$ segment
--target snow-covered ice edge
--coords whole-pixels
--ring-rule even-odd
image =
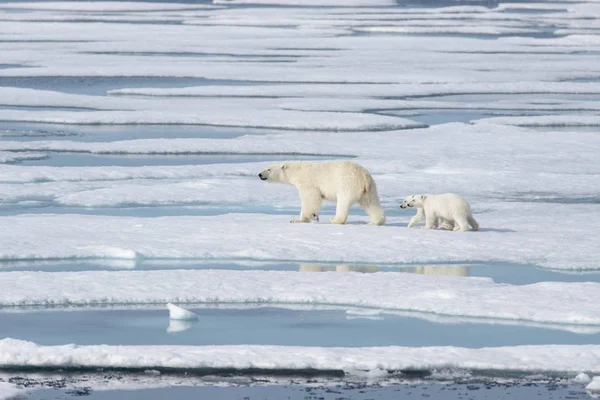
[[[496,371],[553,372],[569,373],[584,371],[595,373],[600,371],[600,346],[594,345],[579,346],[567,345],[523,346],[471,349],[456,347],[418,347],[414,348],[393,346],[354,348],[327,348],[317,347],[244,345],[226,346],[80,346],[72,344],[57,346],[41,346],[32,342],[10,339],[0,340],[0,367],[61,368],[128,368],[203,369],[268,370],[312,370],[323,371],[376,370],[395,371],[439,369],[443,368]]]
[[[137,305],[164,303],[187,304],[202,303],[206,304],[227,303],[330,305],[403,311],[416,311],[441,315],[580,325],[600,325],[600,308],[588,305],[600,303],[600,284],[588,282],[576,283],[545,282],[529,285],[498,284],[487,278],[470,278],[439,276],[425,276],[399,273],[347,274],[330,273],[314,274],[273,271],[181,270],[169,271],[99,271],[77,272],[8,272],[0,274],[0,287],[6,288],[0,293],[0,307],[42,306]]]

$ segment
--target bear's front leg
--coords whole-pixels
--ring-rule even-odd
[[[426,214],[426,225],[422,228],[427,230],[431,229],[435,229],[437,225],[437,221],[436,223],[437,217],[434,215],[430,215],[433,213],[430,213]]]
[[[313,220],[319,221],[318,213],[320,209],[322,201],[321,193],[317,190],[313,189],[306,189],[298,188],[300,196],[302,201],[302,205],[300,215],[297,219],[290,221],[292,223],[307,223]]]
[[[423,208],[418,208],[417,210],[417,214],[411,218],[411,219],[408,225],[408,228],[412,228],[414,226],[419,222],[425,219],[426,218],[425,213]]]

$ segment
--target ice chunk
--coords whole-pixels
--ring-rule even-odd
[[[194,320],[198,318],[197,314],[178,306],[171,303],[167,303],[167,307],[169,311],[169,315],[170,319],[175,320]]]
[[[583,384],[587,384],[592,381],[591,380],[590,376],[585,373],[579,373],[573,380],[574,382]]]
[[[94,252],[92,253],[97,254],[99,258],[109,258],[129,260],[134,260],[140,256],[134,251],[130,249],[126,249],[112,246],[82,246],[81,250]],[[129,266],[132,264],[124,264]]]
[[[600,376],[595,376],[591,381],[585,388],[593,393],[600,392]]]

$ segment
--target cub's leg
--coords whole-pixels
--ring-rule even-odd
[[[419,222],[425,220],[425,213],[423,208],[417,208],[417,212],[415,216],[412,217],[407,227],[410,228],[412,228],[414,226]]]

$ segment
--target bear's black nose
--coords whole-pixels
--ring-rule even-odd
[[[262,173],[260,173],[258,174],[259,178],[263,179],[262,178]]]

